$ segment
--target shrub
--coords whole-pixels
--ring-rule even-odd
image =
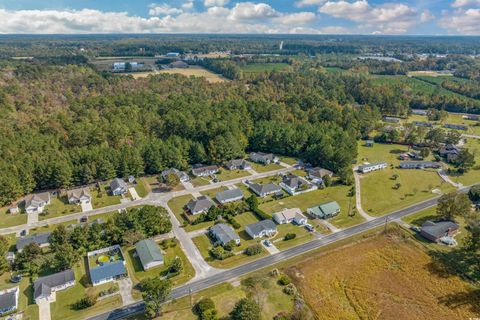
[[[280,285],[286,286],[287,285],[291,283],[291,279],[287,276],[288,275],[282,274],[279,279],[278,281]]]
[[[283,292],[288,295],[295,295],[297,291],[296,288],[293,283],[292,283],[288,284],[288,285],[284,287]]]
[[[208,310],[212,309],[214,310],[215,309],[215,305],[213,300],[210,298],[203,298],[196,303],[193,308],[193,312],[200,317],[203,314]]]
[[[225,218],[229,224],[231,224],[234,229],[238,229],[242,227],[241,226],[233,217],[234,216],[229,215],[228,214]]]
[[[79,300],[73,305],[74,309],[79,310],[88,308],[96,304],[97,300],[97,296],[91,295],[87,295]]]
[[[209,250],[209,255],[213,258],[219,260],[223,260],[227,258],[232,256],[234,254],[230,251],[226,251],[222,246],[218,246]]]
[[[245,249],[245,254],[249,256],[251,256],[255,255],[260,254],[263,250],[262,246],[259,244],[254,244]]]
[[[291,240],[296,238],[296,234],[294,233],[288,233],[284,236],[284,240],[286,241]]]
[[[182,260],[178,257],[175,257],[175,258],[172,262],[169,267],[169,273],[176,274],[177,274],[183,270],[183,264]]]

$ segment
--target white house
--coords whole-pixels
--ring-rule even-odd
[[[66,289],[75,285],[75,276],[73,270],[69,269],[64,271],[40,278],[34,282],[33,286],[34,288],[34,298],[37,305],[41,300],[45,300],[51,302],[55,299],[53,293],[62,290]]]
[[[210,176],[218,172],[219,171],[219,167],[215,165],[206,166],[199,164],[192,167],[192,173],[194,176],[201,177],[205,177]]]
[[[33,194],[29,196],[25,199],[25,209],[27,213],[42,213],[46,205],[50,204],[50,193],[48,192],[42,192],[44,193]]]
[[[375,163],[366,163],[358,167],[358,171],[362,173],[366,173],[370,172],[387,168],[387,163],[385,162],[379,162]]]
[[[299,225],[303,225],[307,223],[307,218],[304,216],[299,208],[293,208],[289,209],[284,209],[281,211],[273,214],[273,219],[276,223],[281,224],[294,223]]]
[[[254,239],[264,237],[270,237],[276,234],[277,233],[277,229],[276,224],[271,220],[267,219],[251,224],[250,224],[245,227],[245,231]]]

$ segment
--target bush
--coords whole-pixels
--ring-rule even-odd
[[[284,237],[284,239],[282,240],[286,241],[291,240],[296,238],[296,234],[294,233],[287,233]]]
[[[253,256],[261,253],[263,250],[262,246],[259,244],[254,244],[245,249],[245,254],[249,256]]]
[[[225,218],[229,224],[231,224],[234,229],[238,229],[242,227],[241,226],[233,217],[234,216],[229,215],[228,214]]]
[[[233,251],[234,247],[236,247],[236,244],[234,240],[232,240],[230,241],[223,246],[225,250],[229,251]]]
[[[480,186],[473,186],[469,191],[468,195],[471,201],[476,201],[480,200]]]
[[[279,284],[285,286],[291,283],[291,279],[286,275],[282,274],[278,281]]]
[[[76,302],[73,306],[74,309],[79,310],[88,308],[96,304],[97,300],[97,296],[91,295],[87,295]]]
[[[169,273],[173,274],[177,274],[181,272],[183,269],[183,262],[179,257],[175,257],[175,258],[172,262],[169,267]]]
[[[226,251],[222,246],[218,246],[209,250],[209,255],[213,258],[219,260],[223,260],[234,255],[233,254],[231,251]]]
[[[196,303],[193,308],[193,311],[197,316],[202,317],[202,316],[206,311],[211,310],[215,310],[215,306],[214,301],[210,298],[203,298]]]
[[[293,283],[292,283],[288,284],[288,285],[284,287],[283,292],[288,295],[295,295],[297,291],[296,288]]]

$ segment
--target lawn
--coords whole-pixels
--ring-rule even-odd
[[[138,178],[137,181],[137,185],[135,186],[135,190],[136,190],[138,195],[142,198],[146,197],[150,191],[150,185],[147,180],[146,180],[143,178]]]
[[[197,187],[206,185],[210,184],[210,180],[207,179],[203,177],[195,177],[194,179],[190,180],[190,181],[194,187]]]
[[[281,225],[277,225],[278,233],[272,240],[273,244],[280,250],[282,250],[313,240],[314,237],[312,233],[308,232],[305,227],[292,224],[283,224]],[[287,233],[292,233],[296,234],[296,238],[291,240],[284,240],[284,238]]]
[[[93,208],[99,208],[113,205],[120,204],[120,202],[121,196],[113,196],[108,193],[109,185],[107,184],[101,184],[100,187],[100,191],[96,188],[91,188],[92,204]]]
[[[466,143],[464,147],[469,149],[469,151],[475,155],[475,163],[474,167],[467,172],[461,175],[454,174],[450,176],[453,181],[461,183],[466,186],[474,184],[480,183],[480,140],[478,139],[468,138]]]
[[[159,73],[178,74],[183,75],[187,77],[203,77],[207,81],[211,83],[216,83],[228,81],[229,80],[221,75],[212,72],[200,66],[193,65],[188,68],[181,68],[163,69],[159,71]]]
[[[257,179],[251,181],[251,182],[261,184],[273,183],[278,184],[282,181],[282,176],[278,174],[274,174],[276,175],[273,175]]]
[[[78,220],[74,219],[75,220],[70,220],[66,222],[60,223],[51,224],[44,226],[33,228],[29,230],[30,235],[31,234],[36,233],[41,233],[50,232],[57,228],[57,226],[63,225],[63,226],[67,227],[73,224],[77,224],[78,222]]]
[[[30,284],[30,280],[27,276],[23,278],[20,283],[16,284],[10,282],[11,272],[6,272],[0,276],[0,290],[2,290],[14,287],[19,286],[19,291],[18,310],[23,311],[23,320],[37,320],[39,316],[38,315],[38,307],[35,303],[33,299],[33,288]]]
[[[74,204],[69,204],[67,198],[62,196],[63,197],[56,197],[51,199],[51,203],[47,206],[42,214],[39,214],[39,220],[43,220],[65,215],[81,212],[81,206]]]
[[[248,176],[251,174],[248,171],[244,170],[229,170],[222,168],[221,167],[220,171],[216,176],[219,181],[225,181]]]
[[[201,192],[201,194],[209,197],[213,200],[214,200],[217,193],[220,192],[227,190],[228,188],[222,186],[222,187],[215,188],[204,191]]]
[[[265,165],[257,163],[250,162],[251,166],[253,170],[259,173],[268,172],[276,170],[284,169],[284,167],[278,164],[273,163],[271,164]]]
[[[317,190],[294,196],[291,196],[261,204],[259,208],[269,214],[272,214],[280,211],[285,208],[300,208],[302,212],[306,212],[307,208],[330,201],[337,201],[341,208],[340,214],[328,221],[337,227],[344,228],[358,224],[364,221],[363,217],[358,214],[352,216],[348,216],[349,208],[353,208],[355,204],[355,197],[349,197],[351,187],[342,185],[334,185],[321,190]]]
[[[0,211],[0,228],[5,228],[19,225],[26,224],[27,222],[27,214],[23,213],[11,214],[6,212],[8,208],[1,208]]]
[[[296,165],[294,164],[298,163],[298,159],[296,158],[284,156],[282,156],[281,158],[280,156],[280,161],[287,164],[292,165]]]

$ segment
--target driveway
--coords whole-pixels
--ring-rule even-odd
[[[268,254],[275,254],[279,252],[280,252],[280,251],[272,242],[270,246],[266,246],[264,243],[264,242],[263,240],[261,243],[264,248],[270,253]]]
[[[124,278],[117,281],[119,286],[119,292],[121,296],[122,300],[124,306],[135,302],[135,301],[132,296],[132,285],[133,287],[132,280],[128,277]]]
[[[39,316],[39,320],[51,320],[50,306],[50,302],[42,299],[42,300],[38,302]]]
[[[93,210],[92,203],[90,202],[86,203],[82,202],[80,203],[82,210],[82,212],[89,211]]]
[[[34,212],[32,213],[28,213],[27,216],[27,223],[28,225],[36,223],[39,221],[39,214],[38,212]]]
[[[130,189],[129,187],[129,191],[131,196],[134,201],[136,200],[140,200],[141,198],[138,194],[135,188],[131,187]]]

